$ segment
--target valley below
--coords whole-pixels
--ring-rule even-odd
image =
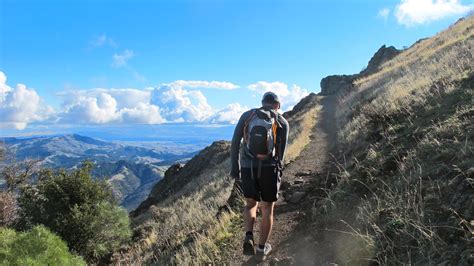
[[[101,140],[76,134],[14,138],[0,138],[2,143],[9,152],[8,156],[9,160],[0,163],[4,166],[9,163],[28,160],[37,162],[38,167],[57,169],[77,169],[85,160],[93,163],[92,175],[96,178],[107,182],[110,186],[117,201],[129,211],[135,208],[144,200],[155,184],[161,180],[167,168],[174,163],[184,163],[194,156],[202,148],[202,144],[189,144],[175,143],[171,141],[163,142],[141,141],[124,141],[114,142]]]

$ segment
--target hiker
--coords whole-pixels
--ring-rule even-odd
[[[266,92],[262,98],[262,107],[250,110],[242,114],[236,127],[233,135],[231,147],[231,176],[241,182],[241,187],[246,200],[246,205],[243,212],[245,236],[243,246],[243,255],[257,255],[259,260],[264,260],[271,251],[271,245],[267,243],[272,229],[274,204],[277,200],[281,179],[283,162],[288,139],[289,125],[285,118],[277,112],[280,108],[280,100],[274,92]],[[254,224],[256,220],[258,203],[262,214],[259,243],[256,249],[253,234]],[[242,149],[240,149],[242,137],[243,141]]]

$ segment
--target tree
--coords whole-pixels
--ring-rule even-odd
[[[18,210],[17,204],[14,195],[10,192],[6,192],[0,191],[0,227],[2,227],[13,226],[17,218]]]
[[[11,150],[7,150],[4,144],[0,142],[0,179],[3,179],[5,181],[7,190],[12,193],[16,191],[20,187],[27,183],[31,182],[40,170],[39,165],[40,160],[34,159],[28,159],[21,161],[17,161],[15,155]]]
[[[66,244],[63,240],[43,226],[36,226],[29,231],[20,233],[8,228],[0,228],[0,264],[3,265],[86,265],[82,258],[75,256],[70,253]]]
[[[41,171],[35,184],[26,185],[22,187],[18,201],[20,205],[22,226],[28,228],[37,224],[43,224],[63,238],[68,244],[71,249],[77,252],[89,261],[96,261],[130,239],[131,233],[127,212],[122,208],[117,206],[110,189],[105,182],[92,179],[90,174],[92,167],[91,163],[87,162],[80,168],[73,171],[60,170],[55,172],[51,170]]]
[[[0,161],[3,161],[5,157],[6,151],[4,143],[0,142]]]
[[[14,193],[12,193],[13,188],[10,190],[11,178],[6,177],[5,173],[10,171],[5,169],[11,168],[11,164],[9,162],[3,163],[7,156],[7,152],[4,143],[0,142],[0,165],[4,165],[0,172],[0,182],[5,182],[7,187],[7,191],[3,191],[3,185],[0,186],[0,227],[13,226],[17,218],[18,210],[16,199]]]

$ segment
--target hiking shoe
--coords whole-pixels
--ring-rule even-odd
[[[254,241],[253,236],[249,235],[247,235],[244,240],[243,247],[243,254],[246,255],[255,255]]]
[[[267,256],[271,253],[272,249],[271,245],[268,243],[266,243],[264,248],[262,249],[259,247],[257,247],[256,252],[257,260],[261,262],[262,261],[266,260]]]

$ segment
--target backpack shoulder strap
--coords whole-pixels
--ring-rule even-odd
[[[247,143],[248,141],[248,134],[247,129],[250,122],[252,118],[256,115],[256,110],[258,109],[251,109],[251,112],[249,116],[246,120],[244,124],[243,133],[244,133],[243,138],[244,136],[244,142]]]
[[[276,157],[278,158],[280,157],[281,145],[281,140],[279,143],[277,140],[277,137],[278,129],[281,129],[282,127],[281,123],[280,123],[279,119],[281,115],[277,112],[272,112],[272,115],[274,119],[274,123],[272,127],[272,130],[274,139],[274,143],[276,150]],[[278,143],[279,145],[277,147],[277,141]]]
[[[279,113],[275,111],[274,113],[272,110],[272,118],[273,116],[277,124],[278,128],[282,128],[282,126],[280,122],[280,117],[281,117],[283,116]]]

